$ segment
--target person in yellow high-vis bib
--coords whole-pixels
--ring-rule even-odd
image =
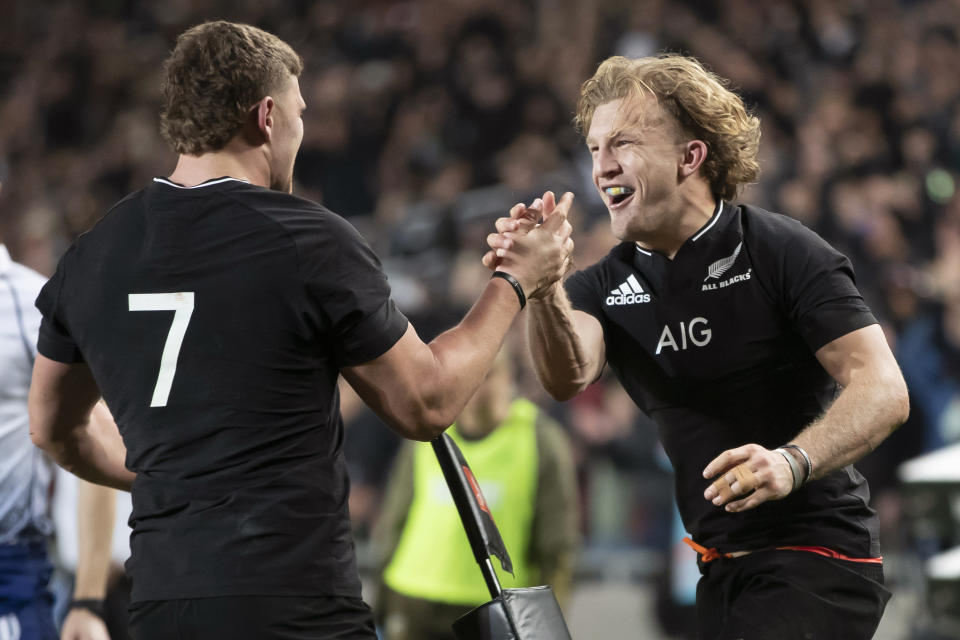
[[[551,584],[561,604],[571,587],[573,563],[578,542],[578,515],[574,469],[569,440],[560,426],[529,400],[515,397],[510,355],[504,349],[489,376],[448,433],[456,441],[481,486],[487,504],[513,561],[514,576],[496,568],[503,588]],[[402,449],[389,480],[383,510],[372,535],[383,563],[383,586],[375,608],[385,640],[452,640],[451,623],[462,615],[490,598],[430,443],[410,442]]]

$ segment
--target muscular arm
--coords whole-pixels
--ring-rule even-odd
[[[428,344],[422,342],[412,325],[395,345],[384,354],[370,362],[343,369],[341,373],[370,408],[392,428],[404,437],[427,441],[439,434],[451,424],[486,376],[508,330],[520,308],[516,294],[507,282],[501,279],[494,279],[488,283],[483,293],[461,322]]]
[[[428,344],[422,343],[412,326],[385,354],[365,364],[345,368],[340,372],[367,404],[389,425],[403,437],[428,441],[443,431],[454,421],[486,376],[520,306],[516,292],[506,280],[496,278],[489,281],[480,297],[460,323]],[[565,271],[574,245],[570,237],[571,227],[566,217],[573,200],[572,194],[567,194],[551,211],[551,217],[514,240],[512,256],[497,268],[512,275],[520,284],[528,299],[533,300],[544,295]]]
[[[30,431],[33,442],[47,453],[56,463],[78,476],[91,482],[129,491],[135,475],[124,467],[126,451],[115,424],[106,407],[98,402],[100,394],[89,368],[84,364],[65,364],[47,358],[41,354],[36,359],[29,397]]]
[[[563,286],[557,283],[544,298],[531,302],[527,320],[528,339],[537,375],[541,383],[551,396],[560,401],[568,400],[578,394],[600,375],[605,359],[605,346],[602,329],[598,320],[589,314],[573,309]]]
[[[843,389],[829,409],[819,418],[806,427],[792,442],[803,448],[811,458],[813,470],[812,480],[855,462],[871,451],[908,417],[909,407],[906,385],[879,325],[872,325],[851,332],[830,342],[816,352],[817,358]],[[785,459],[778,453],[756,444],[749,444],[722,453],[705,468],[704,477],[711,478],[723,473],[735,496],[745,493],[742,487],[738,487],[731,469],[744,463],[757,479],[756,491],[747,498],[726,504],[727,511],[740,511],[752,508],[768,500],[783,498],[792,491],[792,473]],[[724,504],[714,484],[703,495],[719,507]]]
[[[568,400],[579,393],[600,375],[605,359],[605,347],[602,328],[598,320],[587,313],[573,309],[562,283],[557,282],[545,290],[542,296],[530,302],[527,323],[528,340],[537,375],[541,383],[551,396],[560,401]],[[538,219],[550,220],[558,210],[565,214],[570,203],[566,195],[556,204],[553,192],[548,192],[529,207],[520,202],[510,210],[509,216],[496,220],[497,233],[488,235],[488,243],[491,249],[483,258],[483,262],[489,269],[500,269],[512,259],[520,244],[526,241]]]
[[[895,429],[908,418],[909,404],[906,384],[879,325],[872,325],[852,332],[827,344],[816,352],[817,359],[844,389],[824,415],[804,429],[793,441],[807,452],[813,464],[812,480],[855,462],[874,449]]]

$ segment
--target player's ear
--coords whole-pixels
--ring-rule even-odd
[[[678,168],[679,178],[682,180],[694,174],[703,164],[707,156],[708,148],[705,142],[701,140],[689,140],[683,144],[683,150],[681,159]]]
[[[259,101],[254,109],[256,115],[257,129],[263,137],[265,143],[271,139],[275,116],[276,103],[271,96],[266,96]]]

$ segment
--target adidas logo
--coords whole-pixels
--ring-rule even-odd
[[[650,302],[650,295],[645,292],[636,278],[632,273],[618,288],[611,291],[605,301],[607,306],[618,306],[645,303]]]

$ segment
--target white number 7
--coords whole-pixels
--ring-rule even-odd
[[[194,309],[194,292],[177,292],[175,293],[140,294],[129,294],[129,311],[175,311],[174,316],[162,354],[160,368],[150,407],[166,407],[176,369],[178,358],[188,325]]]

